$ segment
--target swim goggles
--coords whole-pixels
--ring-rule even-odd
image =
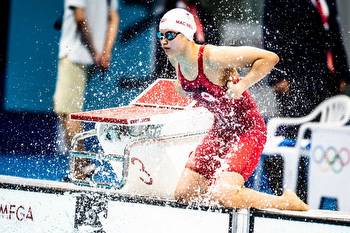
[[[157,38],[158,40],[167,39],[169,41],[170,41],[176,38],[177,35],[181,33],[180,32],[176,32],[170,31],[165,32],[164,34],[158,31],[157,34]]]

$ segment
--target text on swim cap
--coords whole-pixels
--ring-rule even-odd
[[[181,25],[189,27],[191,29],[193,29],[192,25],[183,21],[179,20],[176,20],[177,25],[178,24],[182,24]]]

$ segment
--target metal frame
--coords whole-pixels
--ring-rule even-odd
[[[70,160],[70,172],[69,176],[71,181],[76,184],[82,186],[95,187],[111,189],[111,188],[118,189],[122,189],[125,185],[127,181],[129,170],[130,156],[132,147],[136,146],[136,145],[148,142],[157,142],[176,139],[192,137],[206,134],[208,131],[203,131],[195,132],[187,134],[178,134],[162,136],[158,136],[161,134],[153,135],[153,136],[147,133],[145,134],[146,136],[133,140],[126,145],[124,149],[124,155],[99,153],[86,151],[80,151],[76,150],[79,141],[81,141],[91,137],[97,136],[97,130],[93,129],[85,132],[79,133],[74,136],[72,140],[71,149],[69,153],[71,157]],[[76,179],[73,174],[74,168],[74,158],[83,158],[109,160],[114,160],[122,163],[122,178],[112,183],[106,182],[97,182],[93,179],[86,180]],[[148,129],[153,130],[149,126]]]

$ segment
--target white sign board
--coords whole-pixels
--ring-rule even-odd
[[[114,201],[110,201],[108,205],[108,212],[106,221],[103,228],[108,233],[116,232],[131,233],[139,232],[146,233],[177,233],[181,232],[202,233],[229,233],[230,214],[226,213],[178,208],[167,206],[158,206],[135,203],[130,203]]]
[[[76,200],[73,196],[65,195],[51,194],[35,192],[4,189],[0,189],[0,232],[9,232],[14,233],[18,232],[45,233],[51,232],[70,233],[74,231],[75,207]]]
[[[350,233],[350,226],[336,225],[328,223],[319,223],[315,222],[299,221],[282,219],[278,219],[262,217],[254,217],[254,227],[252,233],[294,233],[298,232],[317,233]]]
[[[320,126],[320,127],[313,129],[311,147],[309,181],[308,188],[309,204],[314,208],[319,208],[321,197],[329,197],[336,198],[338,202],[339,211],[350,211],[350,187],[349,183],[350,171],[350,127],[332,127]]]

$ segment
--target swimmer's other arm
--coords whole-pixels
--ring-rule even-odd
[[[188,97],[191,98],[192,96],[193,95],[189,92],[184,91],[179,80],[177,79],[175,82],[175,89],[180,95],[184,97]],[[175,68],[179,65],[178,64],[174,59],[170,58],[168,58],[168,59],[173,67]]]
[[[182,96],[187,97],[191,97],[191,93],[189,93],[183,90],[183,89],[178,79],[177,81],[176,79],[175,84],[175,88],[178,93]]]

